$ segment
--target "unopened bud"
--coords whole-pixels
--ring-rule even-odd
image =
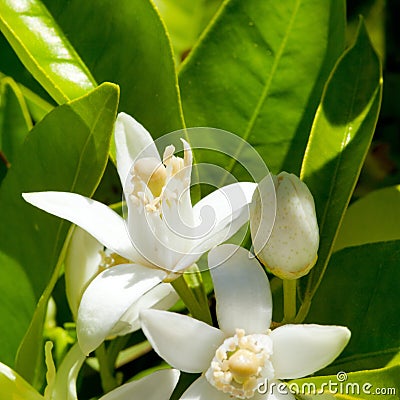
[[[260,183],[253,196],[250,214],[250,225],[253,242],[254,252],[267,269],[277,276],[283,279],[296,279],[306,274],[316,263],[319,244],[319,231],[317,222],[313,197],[308,188],[296,175],[283,172],[272,178],[274,183],[276,195],[276,213],[274,222],[270,211],[272,200],[270,186]],[[265,232],[273,226],[269,238],[265,236]],[[268,229],[264,229],[265,225]]]

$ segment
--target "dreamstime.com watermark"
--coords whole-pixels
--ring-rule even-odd
[[[336,380],[331,379],[318,384],[311,382],[298,383],[294,382],[287,383],[279,382],[270,382],[266,380],[258,385],[257,391],[261,394],[265,394],[267,393],[284,395],[289,393],[295,395],[314,395],[331,394],[354,395],[378,395],[382,396],[387,395],[391,396],[396,395],[396,388],[392,387],[374,387],[374,385],[369,382],[361,383],[349,381],[348,376],[346,372],[341,371],[336,374]]]

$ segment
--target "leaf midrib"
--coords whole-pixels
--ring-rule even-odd
[[[277,52],[271,69],[258,102],[251,116],[244,134],[242,137],[246,143],[254,127],[256,119],[260,112],[261,108],[265,101],[267,97],[274,77],[283,54],[286,47],[287,42],[290,35],[301,4],[303,0],[297,0],[286,31],[279,48]],[[237,159],[243,147],[243,144],[240,144],[236,153],[233,157],[231,161],[226,170],[231,173],[237,161]],[[222,186],[226,178],[226,173],[221,182],[220,186]]]

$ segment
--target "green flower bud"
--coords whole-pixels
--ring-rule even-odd
[[[297,176],[282,171],[279,175],[271,177],[275,187],[276,199],[273,194],[270,186],[265,179],[260,183],[254,193],[250,211],[250,226],[253,243],[254,252],[267,269],[277,276],[283,279],[296,279],[307,274],[316,263],[319,244],[319,231],[317,222],[313,197],[308,188]],[[276,209],[275,220],[272,212],[275,208],[276,203]]]

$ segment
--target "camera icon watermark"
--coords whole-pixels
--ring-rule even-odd
[[[327,394],[356,395],[369,395],[390,396],[394,396],[398,393],[395,387],[375,387],[371,382],[352,382],[346,372],[340,370],[333,379],[329,379],[324,382],[319,383],[309,382],[292,382],[270,381],[267,379],[259,384],[256,391],[261,394],[290,395],[300,395],[311,396]]]

